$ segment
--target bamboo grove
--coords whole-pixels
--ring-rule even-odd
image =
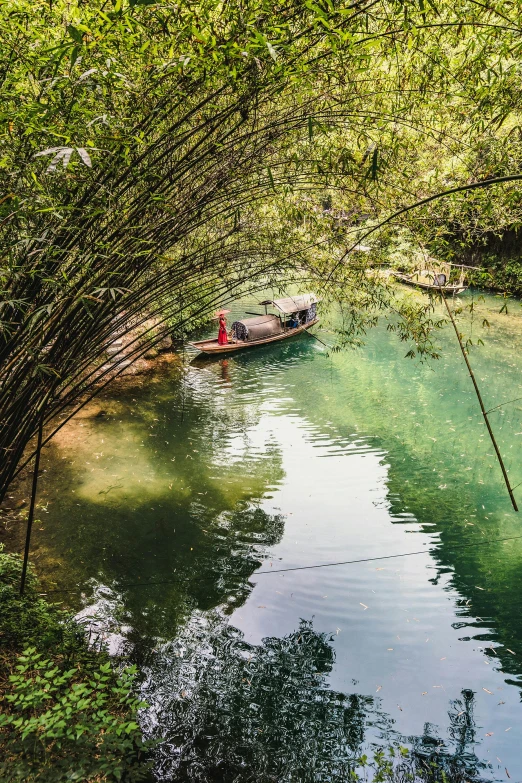
[[[411,212],[408,207],[446,189],[466,188],[477,180],[477,150],[493,164],[480,172],[493,187],[481,191],[483,213],[508,200],[512,222],[519,218],[517,158],[521,35],[517,2],[362,0],[354,3],[248,0],[186,2],[129,0],[0,0],[0,288],[0,334],[1,490],[4,494],[41,422],[50,439],[58,412],[72,412],[109,380],[103,356],[115,332],[143,326],[144,332],[134,345],[134,358],[167,333],[181,334],[240,291],[269,284],[282,289],[295,276],[310,279],[346,305],[352,323],[371,323],[376,311],[392,310],[402,339],[429,340],[427,312],[413,311],[395,300],[393,291],[347,252],[361,235],[361,215],[378,225],[401,213],[392,223],[414,233],[436,223],[428,208]],[[354,224],[337,221],[336,210],[323,207],[332,201]],[[515,181],[493,185],[508,173]]]

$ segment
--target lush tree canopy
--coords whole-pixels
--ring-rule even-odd
[[[446,241],[448,225],[456,225],[463,238],[519,223],[520,204],[516,181],[468,191],[474,183],[518,176],[521,36],[516,3],[505,0],[483,3],[476,0],[371,0],[349,3],[250,0],[185,2],[138,0],[0,0],[0,235],[1,239],[0,390],[2,465],[0,483],[4,491],[41,419],[47,422],[106,378],[102,355],[115,330],[157,318],[149,339],[158,339],[168,330],[183,331],[244,286],[283,285],[293,277],[310,278],[347,304],[351,328],[363,325],[386,307],[398,315],[400,336],[427,341],[433,321],[419,319],[419,309],[398,301],[391,289],[350,251],[361,237],[382,224],[417,239]],[[455,191],[412,212],[408,207],[445,191]]]

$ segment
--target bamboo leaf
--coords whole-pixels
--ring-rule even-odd
[[[273,191],[276,192],[276,190],[273,175],[271,170],[268,166],[267,168],[268,178],[269,178],[270,184]]]
[[[72,148],[60,148],[46,170],[47,173],[51,173],[55,171],[60,161],[63,160],[64,167],[66,167],[72,153]],[[66,156],[68,156],[66,161],[65,163]]]
[[[376,147],[373,152],[372,156],[371,171],[371,177],[372,181],[377,179],[378,165],[378,148]]]
[[[92,168],[92,162],[90,157],[88,153],[85,148],[81,147],[80,146],[77,150],[77,151],[84,164],[89,167]]]
[[[267,40],[266,43],[268,50],[270,55],[274,61],[275,62],[277,62],[278,58],[278,54],[274,46]]]
[[[63,147],[51,147],[53,148],[48,148],[40,152],[36,153],[35,153],[33,157],[37,157],[52,154],[54,154],[61,150],[63,150]]]
[[[98,68],[91,68],[86,71],[82,74],[80,76],[77,81],[77,83],[79,83],[86,80],[87,79],[92,75],[98,71]]]

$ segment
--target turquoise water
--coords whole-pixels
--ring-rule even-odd
[[[450,329],[439,335],[443,358],[428,365],[403,358],[408,348],[382,326],[369,333],[363,349],[333,352],[307,335],[221,360],[196,360],[181,367],[176,364],[115,389],[64,428],[47,454],[34,552],[47,584],[88,615],[104,616],[113,643],[140,663],[143,695],[150,705],[141,718],[146,735],[162,739],[156,751],[156,777],[162,780],[342,781],[353,757],[396,740],[411,747],[417,760],[435,753],[451,774],[460,770],[465,779],[521,780],[522,540],[498,541],[522,535],[520,515],[513,512],[464,366]],[[487,295],[461,329],[486,343],[470,352],[488,409],[522,396],[522,311],[515,301],[501,314],[502,299]],[[522,481],[522,399],[490,414],[514,486]],[[252,308],[252,301],[237,302],[231,317]],[[334,342],[327,322],[317,334],[328,343]],[[349,559],[363,562],[308,569]],[[515,493],[522,505],[522,485]]]

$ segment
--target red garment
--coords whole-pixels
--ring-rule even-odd
[[[226,321],[224,317],[219,318],[219,324],[218,345],[224,345],[228,343],[228,339],[226,327]]]

